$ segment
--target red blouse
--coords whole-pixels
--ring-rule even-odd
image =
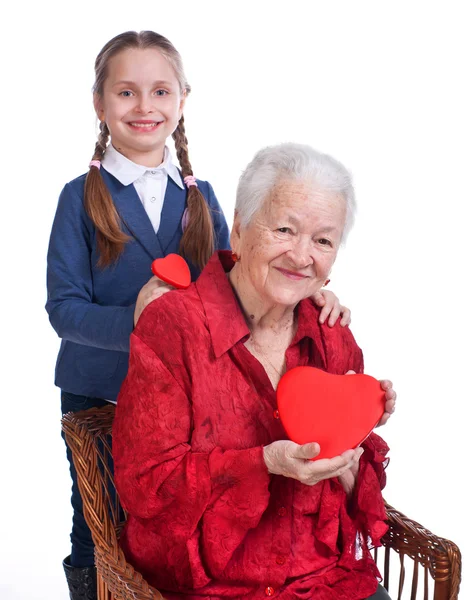
[[[180,598],[191,600],[235,598],[249,600],[271,596],[284,600],[316,598],[320,600],[365,599],[376,591],[379,574],[367,548],[378,543],[387,528],[381,490],[385,483],[386,443],[374,433],[365,441],[356,488],[350,503],[337,479],[325,480],[312,487],[282,476],[269,475],[263,459],[262,446],[286,437],[276,410],[276,395],[260,362],[243,346],[250,333],[226,274],[233,264],[228,251],[215,254],[196,283],[186,290],[170,292],[147,307],[132,335],[129,371],[118,399],[113,439],[116,484],[128,517],[120,542],[127,558],[169,600]],[[333,328],[318,324],[318,310],[309,299],[298,304],[298,325],[295,337],[286,353],[287,368],[309,364],[340,375],[351,369],[360,372],[363,366],[362,354],[349,330],[338,325]]]

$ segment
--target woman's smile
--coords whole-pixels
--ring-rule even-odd
[[[279,267],[275,267],[278,271],[286,277],[293,280],[300,281],[300,280],[308,278],[309,276],[299,272],[295,271],[293,271]]]

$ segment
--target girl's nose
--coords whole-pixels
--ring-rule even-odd
[[[140,96],[138,100],[138,104],[137,107],[138,111],[144,114],[147,113],[152,112],[152,105],[151,101],[148,97],[144,96]]]

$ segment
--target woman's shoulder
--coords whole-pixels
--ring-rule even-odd
[[[327,365],[330,372],[340,371],[340,373],[352,369],[358,372],[363,369],[363,354],[355,339],[354,335],[348,326],[341,326],[339,318],[332,328],[328,324],[327,319],[322,325],[319,321],[321,309],[314,304],[311,299],[304,299],[300,305],[300,314],[302,314],[305,326],[310,332],[311,337],[321,339],[325,354]]]
[[[152,302],[144,309],[134,330],[133,334],[138,337],[150,348],[160,353],[164,347],[176,347],[176,345],[184,345],[190,340],[195,340],[207,332],[205,313],[195,283],[192,283],[189,288],[182,290],[171,290]]]

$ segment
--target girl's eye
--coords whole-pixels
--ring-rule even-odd
[[[168,94],[169,93],[165,90],[162,89],[155,91],[156,95],[160,96],[164,96]]]
[[[277,231],[283,233],[291,233],[291,229],[288,227],[280,227],[282,228],[278,228]]]
[[[132,92],[128,90],[127,90],[120,92],[120,95],[124,97],[130,97],[132,96]]]

